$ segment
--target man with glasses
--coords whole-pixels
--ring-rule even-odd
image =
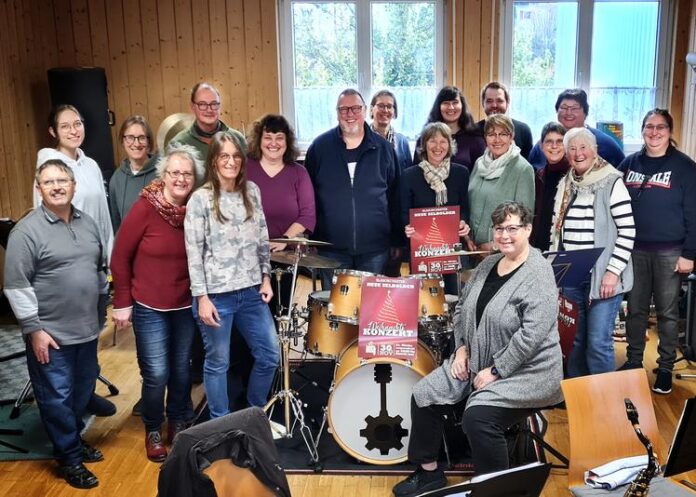
[[[61,476],[72,486],[78,488],[91,488],[98,485],[97,477],[83,465],[103,460],[102,453],[82,440],[79,434],[84,427],[82,419],[93,391],[98,373],[97,346],[99,331],[98,298],[107,292],[105,258],[98,227],[93,219],[72,205],[76,185],[72,169],[61,160],[53,159],[41,164],[36,173],[37,187],[42,203],[15,226],[10,235],[6,252],[4,290],[22,330],[27,346],[27,364],[34,394],[45,429],[53,445]]]
[[[339,96],[336,108],[338,126],[318,136],[308,149],[305,164],[313,183],[316,201],[317,223],[314,235],[317,239],[330,242],[333,246],[319,252],[338,261],[341,269],[354,269],[381,274],[391,251],[395,257],[403,244],[399,222],[398,191],[399,169],[395,152],[391,144],[374,132],[365,122],[366,106],[361,94],[353,89],[346,89]],[[321,272],[322,286],[324,290],[331,288],[332,270]]]
[[[598,155],[616,167],[624,160],[625,156],[622,149],[616,141],[604,132],[586,125],[585,121],[589,112],[589,106],[586,92],[581,89],[566,89],[558,95],[555,105],[558,121],[568,130],[575,128],[586,127],[596,138]],[[531,152],[528,160],[536,170],[545,165],[545,157],[541,149],[541,143],[537,142]]]
[[[191,97],[190,108],[195,117],[194,123],[187,129],[180,132],[172,139],[172,143],[176,143],[193,146],[199,152],[201,160],[206,161],[208,152],[209,144],[214,134],[220,131],[228,131],[237,136],[246,149],[246,141],[244,135],[237,130],[229,127],[220,120],[221,97],[217,89],[207,82],[202,82],[195,85],[191,91]]]
[[[483,87],[481,94],[481,101],[484,112],[487,117],[494,114],[507,114],[508,109],[510,102],[510,96],[507,87],[501,83],[493,81]],[[514,141],[521,151],[521,155],[528,160],[533,144],[532,134],[530,127],[525,123],[511,118],[514,125]],[[485,119],[481,119],[477,124],[483,134]]]

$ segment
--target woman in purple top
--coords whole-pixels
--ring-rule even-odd
[[[249,148],[247,166],[248,179],[258,185],[261,191],[262,203],[270,238],[293,237],[306,232],[312,232],[315,227],[316,219],[314,193],[309,175],[304,167],[296,162],[299,153],[296,144],[295,135],[287,120],[281,115],[267,114],[253,124],[248,142]],[[291,279],[286,273],[281,282],[282,305],[287,306],[289,298]],[[285,250],[286,245],[281,243],[271,243],[271,253]],[[278,292],[274,292],[274,297],[270,304],[272,312],[276,311]]]

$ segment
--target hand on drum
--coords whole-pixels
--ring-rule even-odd
[[[473,382],[473,386],[475,390],[479,390],[485,388],[489,384],[496,380],[498,377],[492,373],[491,368],[489,367],[478,372],[474,378]]]
[[[132,312],[132,307],[127,308],[119,309],[112,309],[112,319],[114,323],[117,330],[119,330],[127,327],[131,324]]]
[[[470,227],[464,220],[460,220],[459,224],[459,228],[458,235],[460,238],[465,237],[470,233]]]
[[[405,226],[405,234],[407,238],[409,238],[413,236],[414,233],[415,235],[415,228],[413,228],[410,224]]]
[[[264,303],[269,303],[273,295],[272,286],[271,288],[270,277],[264,274],[262,283],[259,289],[259,291],[261,298]]]
[[[460,381],[464,381],[468,380],[469,376],[469,361],[468,352],[465,346],[461,346],[456,351],[454,360],[452,361],[451,368],[450,372],[453,378],[459,379]]]
[[[198,297],[198,316],[202,323],[208,326],[216,327],[220,327],[220,318],[216,307],[206,294]]]

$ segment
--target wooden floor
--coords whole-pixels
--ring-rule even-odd
[[[131,497],[152,497],[156,496],[159,465],[146,460],[144,448],[144,433],[141,419],[131,416],[131,408],[139,397],[140,385],[133,335],[130,330],[118,332],[117,346],[112,346],[113,329],[110,325],[100,339],[99,358],[103,374],[119,387],[121,393],[112,399],[118,407],[118,414],[109,418],[97,418],[85,438],[104,452],[105,460],[90,466],[100,480],[100,486],[88,492],[74,489],[55,476],[55,464],[51,461],[28,461],[0,463],[0,497],[69,497],[87,495],[98,497],[126,496]],[[391,489],[402,477],[365,476],[289,475],[293,497],[345,497],[391,497]],[[672,394],[665,396],[653,394],[655,410],[662,437],[669,445],[685,400],[696,395],[696,380],[675,380]],[[547,440],[564,454],[568,454],[568,437],[565,411],[555,410],[547,413],[550,426]],[[553,470],[542,495],[546,497],[567,496],[566,471]],[[646,365],[651,369],[654,365],[656,340],[653,336],[648,345]],[[298,290],[298,301],[306,303],[306,296],[310,289],[308,280],[302,280]],[[622,363],[625,356],[625,345],[617,344],[617,363]],[[696,483],[696,471],[680,476]],[[202,390],[198,386],[194,392],[194,400],[201,398]],[[107,396],[107,390],[101,383],[97,391]],[[685,363],[680,363],[677,368],[685,371]],[[450,479],[451,484],[460,480]],[[652,383],[653,376],[649,374]]]

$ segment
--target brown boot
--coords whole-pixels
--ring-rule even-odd
[[[170,420],[168,423],[167,432],[167,440],[170,445],[173,444],[175,438],[178,433],[188,428],[188,423],[181,421],[174,421]]]
[[[159,431],[146,432],[146,439],[145,441],[146,451],[148,459],[154,462],[163,462],[167,456],[167,451],[164,445]]]

